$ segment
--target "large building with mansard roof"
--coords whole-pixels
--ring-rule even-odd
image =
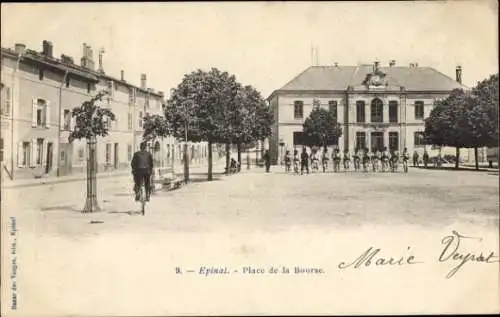
[[[311,66],[269,96],[268,102],[275,119],[269,143],[269,150],[274,164],[281,162],[285,151],[300,147],[305,143],[302,131],[303,123],[315,106],[323,107],[337,113],[337,121],[342,125],[343,133],[336,143],[341,152],[347,149],[352,152],[356,147],[379,148],[385,147],[401,150],[406,146],[410,152],[417,151],[422,155],[425,147],[423,143],[424,120],[429,114],[436,100],[447,97],[454,88],[469,89],[461,84],[462,68],[457,66],[455,80],[432,68],[411,64],[407,66],[397,66],[392,60],[387,66],[377,62],[355,66]]]

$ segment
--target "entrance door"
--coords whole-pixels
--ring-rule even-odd
[[[47,144],[47,148],[45,172],[47,174],[52,170],[52,166],[53,150],[53,144],[54,143],[50,142]]]
[[[114,168],[117,169],[118,169],[119,165],[119,155],[118,157],[119,151],[118,153],[119,148],[119,144],[117,143],[115,143],[114,146]]]
[[[384,147],[383,132],[372,132],[371,135],[371,146],[370,151],[374,150],[372,149],[377,149],[380,151],[382,151]]]

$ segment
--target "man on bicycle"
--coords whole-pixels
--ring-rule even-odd
[[[139,202],[140,196],[140,185],[144,182],[145,187],[146,191],[146,195],[145,200],[149,202],[149,198],[151,190],[150,185],[150,181],[153,169],[153,158],[151,154],[146,149],[146,142],[142,142],[140,145],[140,150],[134,153],[131,163],[132,173],[134,177],[134,183],[135,200]]]

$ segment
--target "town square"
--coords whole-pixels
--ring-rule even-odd
[[[499,313],[499,229],[498,74],[497,47],[484,39],[497,37],[497,3],[465,1],[461,3],[371,3],[363,7],[355,2],[317,3],[99,4],[2,4],[1,134],[2,316],[245,315]],[[36,31],[20,30],[19,17],[46,21]],[[477,28],[468,30],[459,21],[469,16]],[[407,17],[422,18],[422,24],[407,25]],[[385,14],[392,14],[394,20],[375,23]],[[365,27],[352,21],[367,21]]]

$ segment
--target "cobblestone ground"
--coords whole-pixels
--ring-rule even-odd
[[[207,182],[202,170],[192,171],[193,182],[179,190],[154,194],[143,217],[138,212],[139,206],[132,198],[131,177],[101,180],[98,191],[103,212],[90,215],[79,212],[84,203],[85,182],[79,182],[20,189],[5,190],[2,200],[2,229],[7,228],[9,216],[15,216],[18,226],[21,252],[19,262],[24,274],[19,286],[23,291],[26,313],[46,311],[68,314],[175,314],[203,313],[194,307],[213,313],[321,313],[418,312],[423,305],[440,312],[466,308],[463,303],[467,295],[484,287],[483,307],[498,307],[498,284],[498,265],[471,266],[454,279],[443,279],[451,265],[438,266],[426,264],[412,271],[393,270],[381,275],[378,267],[355,277],[350,271],[340,277],[333,273],[339,260],[354,259],[369,246],[383,246],[390,252],[418,252],[430,262],[434,261],[442,248],[441,240],[453,230],[483,238],[482,250],[498,250],[499,202],[499,176],[487,172],[410,169],[410,173],[314,173],[302,176],[287,174],[279,167],[273,167],[270,174],[256,168],[247,171],[244,165],[242,173],[224,177],[217,169],[214,182]],[[328,277],[291,277],[286,280],[227,278],[205,279],[202,285],[196,276],[182,279],[174,274],[175,266],[227,265],[299,265],[324,267]],[[254,306],[275,292],[289,295],[292,300],[285,304]],[[221,298],[203,302],[197,298],[213,297],[214,287],[218,287],[222,295],[242,291],[247,295],[229,302]],[[47,287],[44,295],[35,295],[37,287]],[[427,292],[434,287],[440,290],[440,297]],[[332,291],[338,292],[336,305],[332,306]],[[379,301],[373,301],[373,292],[380,292]],[[462,285],[472,278],[478,284]],[[318,289],[313,300],[309,290]],[[350,296],[358,298],[357,303],[347,300]],[[448,281],[439,287],[435,280]],[[402,294],[413,297],[409,303]],[[306,295],[307,301],[297,300]],[[386,281],[399,281],[389,285]]]

